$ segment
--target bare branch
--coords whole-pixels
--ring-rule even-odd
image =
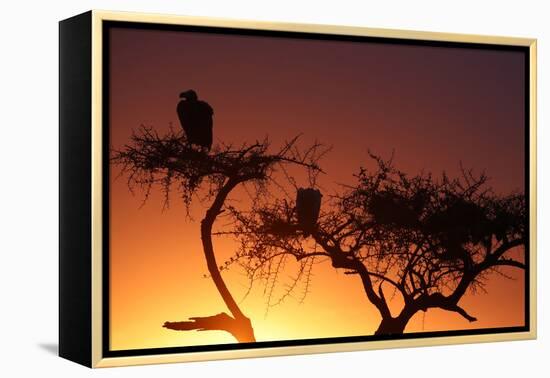
[[[254,342],[255,340],[253,333],[249,332],[252,328],[249,320],[247,318],[238,320],[233,318],[225,313],[220,313],[216,315],[203,317],[193,317],[189,318],[189,321],[169,322],[165,322],[163,326],[165,328],[178,331],[187,331],[191,330],[204,331],[226,331],[232,335],[240,342]]]

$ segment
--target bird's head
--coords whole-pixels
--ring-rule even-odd
[[[182,92],[179,97],[182,99],[185,99],[191,101],[196,101],[198,98],[197,94],[194,90],[190,89],[189,90]]]

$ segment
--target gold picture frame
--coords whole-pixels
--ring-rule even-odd
[[[536,39],[383,29],[331,25],[299,24],[136,13],[102,11],[95,10],[60,22],[60,186],[60,356],[90,367],[102,367],[272,356],[455,344],[536,339],[536,146]],[[104,298],[105,292],[103,219],[108,208],[104,206],[105,127],[104,100],[104,25],[110,22],[156,25],[179,25],[231,29],[362,37],[407,41],[424,41],[466,44],[512,46],[525,48],[528,53],[528,157],[529,188],[528,199],[529,228],[528,293],[528,329],[516,332],[438,336],[324,343],[320,342],[303,345],[257,347],[246,349],[217,350],[111,356],[105,355]],[[82,171],[82,180],[75,184],[77,170]],[[78,142],[89,147],[83,151],[78,150]],[[71,166],[75,159],[79,160],[77,166]],[[75,211],[86,211],[78,216]]]

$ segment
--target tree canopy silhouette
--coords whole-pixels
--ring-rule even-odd
[[[192,317],[187,321],[165,322],[164,327],[174,330],[220,330],[228,332],[240,342],[255,342],[255,337],[250,319],[246,317],[232,295],[220,273],[212,240],[212,230],[217,218],[225,210],[227,198],[235,188],[244,183],[253,183],[257,189],[255,197],[259,198],[268,191],[264,190],[276,172],[286,166],[296,166],[304,169],[312,176],[321,171],[316,161],[326,152],[318,142],[303,150],[298,149],[297,137],[287,142],[279,149],[272,152],[268,138],[251,144],[244,143],[238,146],[219,144],[213,146],[212,150],[194,146],[197,142],[189,139],[181,132],[176,132],[171,129],[164,135],[160,135],[152,128],[142,126],[138,131],[133,133],[130,143],[120,149],[112,151],[111,159],[112,163],[120,166],[122,175],[127,175],[129,190],[141,189],[144,193],[146,202],[154,186],[160,188],[164,192],[165,206],[169,205],[170,193],[175,190],[181,197],[189,212],[189,207],[196,196],[200,197],[201,201],[208,204],[201,222],[201,241],[209,273],[230,314],[223,312],[212,316]]]
[[[525,198],[522,192],[498,196],[488,187],[486,175],[477,175],[462,169],[462,177],[450,178],[444,174],[438,179],[428,174],[408,175],[394,167],[391,161],[371,155],[378,167],[374,170],[360,169],[354,185],[345,187],[340,194],[333,195],[325,204],[315,228],[304,230],[301,226],[295,210],[295,203],[287,200],[259,203],[250,211],[244,212],[232,208],[233,215],[237,220],[234,233],[240,241],[241,247],[233,261],[244,267],[252,283],[260,277],[277,277],[285,259],[291,255],[301,266],[296,280],[309,282],[314,259],[321,257],[328,259],[336,269],[343,269],[346,274],[357,275],[367,298],[377,309],[382,319],[375,334],[402,334],[408,322],[417,312],[437,308],[457,313],[470,322],[477,321],[459,303],[466,292],[483,289],[490,273],[504,274],[500,269],[505,266],[525,269],[526,217]],[[387,293],[401,295],[403,305],[395,315],[390,309]],[[297,286],[295,281],[289,288],[287,295]]]

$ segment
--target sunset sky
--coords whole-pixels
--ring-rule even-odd
[[[317,140],[333,147],[321,164],[326,173],[319,182],[324,192],[334,192],[343,183],[351,183],[360,166],[373,167],[366,150],[387,157],[394,151],[396,167],[411,174],[426,171],[456,175],[461,162],[464,167],[487,173],[497,194],[524,190],[524,54],[510,51],[297,39],[112,28],[110,36],[110,143],[116,149],[128,143],[132,131],[144,123],[162,132],[179,125],[176,110],[179,92],[192,88],[214,108],[214,142],[251,142],[269,136],[275,148],[300,133],[303,145]],[[110,203],[110,350],[152,348],[235,342],[229,334],[222,332],[178,332],[161,328],[164,321],[181,321],[193,316],[208,316],[227,310],[212,281],[202,276],[208,273],[200,242],[199,222],[206,208],[201,203],[192,205],[192,219],[186,219],[184,207],[176,193],[168,210],[163,211],[163,196],[156,190],[142,208],[143,193],[130,194],[124,177],[115,180],[120,168],[112,165]],[[302,305],[291,298],[266,312],[266,301],[261,284],[239,305],[251,320],[258,341],[365,335],[374,334],[381,316],[367,299],[356,276],[347,276],[326,263],[316,265],[310,293]],[[513,281],[492,275],[484,293],[464,297],[460,304],[479,321],[470,323],[457,314],[436,310],[415,315],[406,332],[517,326],[524,325],[524,272],[509,268]],[[242,298],[249,284],[244,272],[235,267],[223,276],[237,301]],[[219,262],[231,255],[237,246],[229,237],[214,240]],[[307,186],[306,177],[298,177],[298,184]]]

